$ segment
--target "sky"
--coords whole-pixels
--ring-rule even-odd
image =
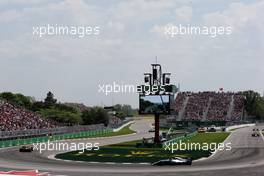
[[[52,91],[57,99],[61,102],[72,102],[83,103],[89,106],[97,105],[130,104],[134,107],[138,106],[138,93],[114,93],[106,95],[99,91],[99,85],[116,83],[123,84],[138,85],[143,83],[143,72],[150,72],[150,64],[156,62],[156,56],[164,71],[172,73],[171,82],[180,86],[180,91],[217,91],[220,87],[227,91],[241,91],[251,89],[257,91],[262,94],[264,90],[264,60],[263,56],[264,46],[264,0],[192,0],[188,1],[184,0],[77,0],[0,0],[0,92],[9,91],[33,96],[38,100],[43,100],[48,91]],[[82,38],[67,36],[48,36],[40,37],[33,35],[33,27],[46,25],[48,24],[65,26],[100,26],[100,34],[96,36],[87,36]],[[178,24],[200,26],[232,26],[232,34],[213,37],[206,35],[179,35],[175,37],[164,36],[164,27]]]

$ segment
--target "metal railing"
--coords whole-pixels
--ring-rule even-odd
[[[0,140],[16,139],[21,138],[25,138],[41,136],[50,135],[62,134],[69,133],[75,133],[87,131],[98,130],[106,129],[106,127],[102,124],[97,124],[95,125],[90,125],[82,126],[82,125],[66,127],[62,127],[46,129],[34,129],[26,130],[8,131],[0,131]]]
[[[26,145],[31,144],[44,142],[51,141],[56,141],[70,139],[82,138],[93,137],[103,136],[108,134],[109,133],[113,132],[113,130],[111,129],[100,129],[102,130],[97,129],[97,130],[86,131],[74,133],[70,133],[54,135],[48,136],[50,135],[42,136],[27,138],[21,138],[5,140],[0,140],[0,148],[10,147],[22,145]]]

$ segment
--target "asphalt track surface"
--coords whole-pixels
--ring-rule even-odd
[[[133,164],[95,163],[80,162],[56,160],[52,157],[55,155],[66,151],[45,151],[40,154],[38,150],[31,153],[22,153],[18,152],[18,147],[0,150],[0,170],[30,170],[35,169],[55,175],[85,176],[89,175],[94,176],[118,176],[125,175],[130,176],[134,175],[139,176],[201,176],[264,176],[264,143],[263,136],[257,137],[251,137],[253,126],[236,130],[224,141],[227,142],[231,142],[232,149],[229,151],[218,151],[213,155],[207,159],[203,159],[196,161],[194,161],[192,166],[151,166],[147,164]],[[136,134],[104,138],[82,139],[78,140],[64,141],[65,142],[89,142],[93,143],[98,142],[100,146],[139,139],[143,137],[150,137],[154,135],[147,132],[150,128],[151,120],[137,120],[130,127],[138,132]],[[257,126],[260,130],[264,129],[264,126]]]

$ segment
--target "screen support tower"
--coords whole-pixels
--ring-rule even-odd
[[[160,114],[159,113],[155,113],[155,120],[154,118],[155,122],[155,130],[154,143],[159,144],[160,142],[159,125],[160,127],[159,122]]]
[[[170,83],[170,78],[169,78],[171,74],[169,73],[162,73],[162,69],[161,65],[156,63],[157,64],[151,64],[152,68],[152,73],[144,73],[145,77],[145,83],[149,83],[150,87],[155,86],[157,86],[166,85]],[[154,143],[159,144],[160,142],[159,127],[160,125],[159,120],[161,112],[156,112],[154,113],[155,117],[155,130]]]
[[[152,75],[153,77],[151,85],[152,83],[152,85],[156,85],[160,86],[161,85],[162,73],[162,69],[160,64],[151,64],[152,68]],[[160,126],[159,123],[160,113],[156,112],[155,115],[155,120],[154,118],[155,122],[155,130],[154,143],[159,144],[160,142],[160,136],[159,132],[160,134],[159,127]]]

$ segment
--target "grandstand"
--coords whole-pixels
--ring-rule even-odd
[[[199,121],[203,122],[208,121],[223,121],[227,122],[232,121],[240,121],[243,119],[244,103],[244,99],[241,93],[227,92],[212,92],[206,91],[208,92],[200,92],[196,93],[192,92],[179,92],[176,97],[175,101],[176,121]]]
[[[47,118],[42,117],[38,114],[20,107],[15,106],[7,102],[1,100],[0,105],[0,131],[16,131],[23,130],[40,129],[44,129],[55,128],[57,125],[57,123]]]
[[[104,131],[108,129],[121,127],[120,126],[128,121],[126,120],[122,120],[114,116],[109,119],[109,125],[107,126],[101,123],[95,124],[85,125],[81,125],[77,124],[72,126],[66,126],[48,118],[44,117],[37,113],[24,108],[20,106],[13,105],[5,100],[0,99],[0,141],[6,140],[27,138],[31,138],[45,136],[65,134],[79,133],[83,132]],[[68,104],[75,106],[77,104]],[[83,107],[82,105],[79,107]]]

